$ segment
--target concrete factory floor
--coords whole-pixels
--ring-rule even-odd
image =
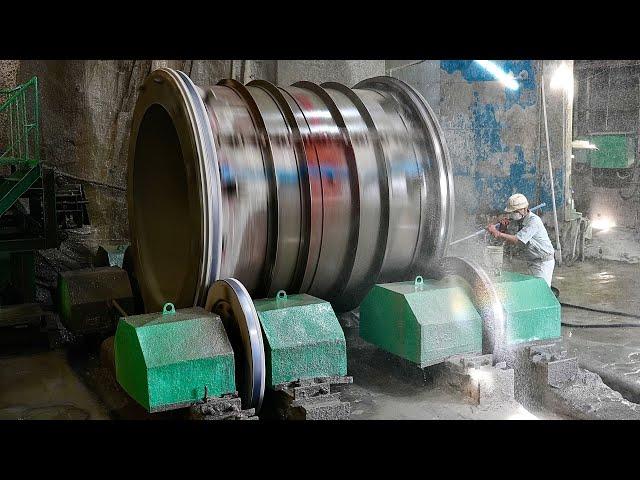
[[[440,419],[474,420],[489,419],[558,419],[556,415],[539,412],[530,412],[519,405],[500,405],[493,408],[479,407],[461,395],[435,386],[428,373],[424,375],[418,369],[364,341],[358,335],[357,326],[345,328],[348,351],[348,369],[354,380],[354,384],[343,390],[342,398],[351,401],[352,420],[380,420],[391,419],[395,420],[412,419],[417,420]]]
[[[633,402],[640,403],[640,328],[635,327],[597,328],[582,328],[563,326],[563,339],[570,352],[577,357],[582,367],[598,373],[609,386],[619,391],[624,397]],[[593,260],[568,267],[561,267],[556,270],[553,283],[560,291],[560,302],[600,309],[640,315],[640,265],[600,260]],[[640,325],[640,320],[622,316],[586,311],[563,306],[563,322],[579,326],[585,326],[597,324]]]
[[[87,419],[110,419],[109,413],[95,393],[84,383],[71,366],[67,353],[63,350],[56,350],[9,356],[0,358],[0,420],[9,419],[49,419],[64,420]]]
[[[103,369],[99,368],[97,348],[49,351],[42,350],[18,354],[3,354],[0,358],[0,419],[41,418],[73,419],[144,418],[143,414],[105,381]],[[423,377],[396,358],[361,340],[357,333],[357,324],[345,325],[348,350],[349,372],[354,378],[354,384],[343,388],[343,398],[352,402],[352,419],[438,419],[561,418],[547,412],[528,412],[520,407],[506,406],[491,410],[473,405],[460,395],[434,387],[428,378]],[[570,352],[577,356],[582,366],[598,373],[608,385],[619,391],[629,400],[640,403],[640,328],[589,328],[563,327],[563,339]],[[553,284],[559,289],[561,302],[632,313],[640,313],[640,298],[636,293],[640,285],[640,266],[602,260],[592,261],[556,268]],[[640,323],[634,319],[581,310],[562,306],[563,322],[578,325],[615,323]]]

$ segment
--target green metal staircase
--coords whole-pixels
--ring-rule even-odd
[[[40,152],[40,140],[39,121],[40,109],[37,77],[33,77],[27,82],[14,88],[6,90],[0,90],[0,217],[41,177]],[[5,175],[1,174],[4,169]]]

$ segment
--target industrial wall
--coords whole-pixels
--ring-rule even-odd
[[[305,80],[317,83],[332,81],[342,83],[350,87],[365,79],[385,74],[385,60],[277,60],[277,83],[281,85],[288,85],[301,80]]]
[[[540,84],[542,71],[553,72],[553,62],[526,60],[495,61],[506,72],[511,71],[518,78],[519,90],[509,90],[489,73],[472,60],[428,60],[424,61],[387,61],[388,74],[404,80],[422,93],[437,114],[449,148],[455,177],[456,203],[456,233],[460,235],[473,229],[473,219],[477,213],[489,213],[501,211],[507,198],[514,192],[524,193],[533,203],[545,202],[551,206],[551,193],[542,119]],[[566,148],[563,130],[563,96],[547,87],[546,92],[552,160],[559,218],[562,218],[568,175],[565,162]],[[544,217],[548,224],[551,220],[550,213]]]
[[[631,141],[631,161],[637,161],[638,144],[637,140],[640,129],[640,60],[604,61],[590,61],[575,61],[575,77],[576,87],[574,121],[574,137],[583,138],[593,135],[607,134],[628,137]],[[604,182],[596,177],[607,173],[601,170],[592,170],[587,163],[580,163],[574,178],[574,184],[576,208],[588,214],[594,219],[605,217],[614,219],[619,227],[639,228],[640,224],[640,192],[636,180],[632,178],[637,169],[631,168],[612,172],[613,182]],[[577,161],[586,158],[587,152],[576,152]]]
[[[16,79],[19,65],[19,61],[15,60],[0,60],[0,90],[12,88],[16,85]],[[0,146],[5,145],[8,138],[8,131],[7,124],[8,120],[6,112],[5,114],[0,114]],[[3,174],[3,167],[0,165],[0,174]],[[0,102],[4,99],[0,96]],[[2,150],[0,150],[1,155]]]

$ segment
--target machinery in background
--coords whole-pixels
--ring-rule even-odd
[[[143,313],[145,310],[138,282],[135,276],[132,254],[132,250],[129,244],[105,244],[99,246],[93,260],[93,267],[104,267],[108,266],[115,267],[119,267],[125,270],[129,280],[134,301],[134,307],[131,313]]]
[[[93,258],[93,267],[62,272],[58,274],[55,298],[56,308],[63,326],[78,339],[89,337],[104,339],[114,334],[120,318],[143,313],[144,309],[135,278],[132,274],[132,266],[131,251],[128,244],[105,244],[99,246]]]
[[[628,186],[632,181],[635,166],[637,162],[638,141],[636,135],[608,134],[593,134],[581,138],[574,142],[574,171],[578,174],[590,172],[594,186],[613,188],[620,188]],[[583,148],[579,146],[582,142],[592,148]]]
[[[85,196],[81,185],[55,181],[54,170],[43,166],[40,156],[40,113],[38,79],[34,77],[27,82],[14,88],[0,91],[0,329],[0,343],[13,343],[31,342],[35,336],[45,333],[51,346],[60,343],[59,328],[52,311],[36,301],[35,255],[38,250],[58,248],[65,230],[80,227],[89,223]],[[67,299],[67,305],[78,303],[77,292]],[[78,317],[75,313],[66,319]]]
[[[24,84],[12,89],[0,91],[0,173],[0,327],[5,332],[0,335],[0,342],[13,342],[16,331],[34,333],[49,333],[56,328],[49,312],[44,311],[36,301],[35,268],[34,252],[38,250],[58,247],[55,188],[53,171],[42,166],[40,159],[39,100],[37,77],[33,78]]]
[[[74,335],[111,335],[115,330],[117,322],[120,317],[134,313],[134,299],[127,272],[121,268],[108,266],[62,272],[58,275],[57,296],[57,306],[62,324]]]
[[[61,229],[68,229],[81,228],[82,226],[90,224],[87,208],[87,200],[82,185],[73,183],[59,182],[56,189],[56,201],[57,223]]]

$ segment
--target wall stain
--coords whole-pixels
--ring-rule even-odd
[[[537,170],[539,152],[538,141],[539,79],[534,60],[507,60],[495,61],[505,72],[512,72],[516,77],[526,71],[526,78],[518,80],[519,88],[515,91],[504,87],[487,71],[472,60],[441,60],[440,64],[441,74],[441,88],[453,90],[441,92],[442,98],[447,97],[446,111],[441,111],[448,143],[456,143],[456,156],[452,157],[456,181],[471,177],[475,190],[474,201],[463,206],[469,214],[502,210],[508,197],[516,192],[523,193],[532,203],[545,202],[550,206],[551,198],[547,169]],[[563,205],[563,173],[558,169],[554,175],[557,205]],[[466,83],[471,87],[472,95],[456,95],[456,90]],[[542,187],[540,199],[536,198],[538,176]],[[460,142],[457,137],[466,135],[471,140],[466,142]],[[446,118],[449,122],[446,129]]]

